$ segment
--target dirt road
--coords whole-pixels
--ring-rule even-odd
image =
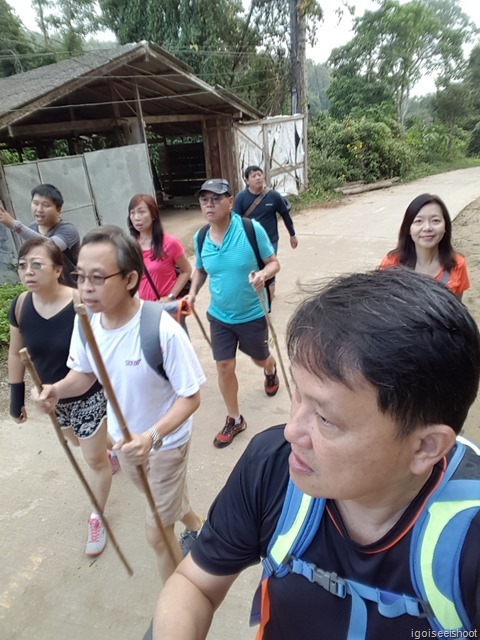
[[[115,476],[107,513],[123,549],[135,571],[134,577],[129,578],[110,545],[99,559],[91,561],[83,555],[89,506],[47,420],[30,406],[28,423],[20,427],[7,418],[0,422],[1,533],[0,544],[0,639],[5,640],[84,640],[140,640],[149,622],[159,587],[154,558],[144,541],[143,522],[144,506],[141,498],[120,473]],[[334,208],[307,210],[294,219],[300,245],[295,252],[290,249],[283,228],[279,253],[282,266],[272,318],[278,335],[283,336],[287,320],[300,297],[299,284],[327,279],[338,273],[375,267],[388,249],[393,246],[405,207],[412,198],[424,191],[439,193],[454,216],[480,196],[480,172],[480,168],[436,176],[386,190],[350,197]],[[262,386],[262,377],[244,356],[239,357],[240,402],[250,427],[225,450],[213,449],[212,439],[224,422],[224,412],[208,347],[194,322],[190,320],[191,335],[208,378],[203,390],[201,406],[196,416],[190,468],[192,501],[196,510],[205,514],[211,502],[252,435],[266,427],[287,420],[289,404],[285,388],[273,399],[266,399]],[[217,615],[208,640],[243,640],[255,636],[248,626],[248,611],[260,570],[253,568],[240,577]],[[464,301],[478,313],[479,260],[468,255],[466,248],[478,254],[479,230],[477,210],[462,218],[458,228],[461,242],[458,248],[466,254],[473,287]],[[191,235],[202,223],[197,209],[165,216],[165,227],[191,247]],[[476,407],[468,423],[468,434],[480,442]],[[203,318],[207,294],[200,294],[197,310]],[[141,402],[141,398],[132,398],[132,402]]]

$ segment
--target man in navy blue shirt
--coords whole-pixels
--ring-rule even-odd
[[[244,170],[244,179],[247,187],[235,197],[232,210],[242,216],[247,216],[258,221],[265,229],[276,254],[278,253],[278,243],[279,239],[277,213],[281,216],[290,236],[290,245],[294,250],[299,244],[296,236],[292,219],[289,212],[290,208],[288,203],[282,195],[274,189],[265,188],[264,174],[260,166],[252,165]],[[275,290],[275,276],[269,283],[270,297],[273,301]]]

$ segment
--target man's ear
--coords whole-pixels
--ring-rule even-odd
[[[456,438],[456,432],[450,427],[443,424],[436,424],[417,428],[415,434],[413,443],[414,451],[411,463],[411,470],[414,475],[422,475],[428,471],[452,449],[455,444]]]
[[[127,276],[127,290],[130,290],[134,288],[139,280],[139,274],[135,271],[131,271]]]

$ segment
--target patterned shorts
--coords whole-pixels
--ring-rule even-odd
[[[55,412],[60,425],[64,429],[71,427],[75,435],[80,439],[86,439],[94,435],[97,431],[103,418],[106,414],[106,399],[103,390],[100,389],[89,397],[65,403],[58,403],[55,408]]]

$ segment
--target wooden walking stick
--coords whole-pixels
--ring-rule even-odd
[[[209,346],[211,347],[211,342],[206,331],[202,322],[196,311],[192,305],[191,309],[194,316],[203,335]]]
[[[256,292],[259,298],[266,321],[273,339],[277,354],[278,354],[278,359],[286,387],[290,400],[292,400],[292,395],[290,387],[284,365],[283,360],[278,341],[276,333],[271,320],[270,315],[266,307],[265,302],[263,296],[263,291],[261,290]],[[250,274],[254,275],[255,271]]]
[[[126,442],[130,442],[132,439],[131,435],[113,389],[97,343],[90,324],[85,308],[83,304],[77,304],[74,309],[78,315],[85,338],[90,349],[99,374],[100,381],[104,389],[105,394],[115,414],[122,432],[123,437]],[[156,506],[148,481],[145,469],[142,465],[138,465],[137,469],[147,500],[163,542],[175,566],[178,566],[179,561],[167,537]]]
[[[120,548],[112,530],[109,525],[98,502],[80,468],[66,441],[56,415],[52,409],[48,414],[58,438],[68,458],[87,493],[96,511],[101,517],[104,526],[116,552],[126,569],[129,575],[133,576],[133,571]],[[22,348],[19,352],[22,361],[29,373],[38,392],[42,392],[42,383],[26,348]]]

